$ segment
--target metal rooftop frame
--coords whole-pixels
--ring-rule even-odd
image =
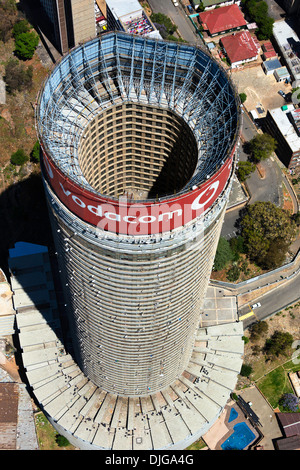
[[[239,125],[239,98],[232,84],[223,69],[205,52],[200,48],[184,44],[146,38],[119,32],[112,32],[90,41],[74,49],[58,63],[47,79],[39,97],[36,116],[38,133],[46,151],[63,173],[88,190],[96,193],[82,173],[78,160],[78,148],[85,128],[98,114],[111,107],[119,104],[132,102],[156,106],[171,110],[184,119],[191,128],[198,146],[198,163],[191,180],[179,193],[185,193],[194,185],[198,185],[214,174],[231,153],[236,142]]]

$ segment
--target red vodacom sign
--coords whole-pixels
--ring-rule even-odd
[[[206,211],[214,202],[224,189],[231,172],[232,164],[232,154],[218,171],[206,182],[199,187],[177,197],[173,197],[167,200],[148,203],[137,203],[126,201],[117,201],[99,196],[81,187],[65,176],[56,166],[43,150],[43,165],[49,184],[62,203],[74,214],[88,223],[108,231],[130,235],[147,235],[169,231],[188,223]]]

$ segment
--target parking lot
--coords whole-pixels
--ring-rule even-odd
[[[285,99],[277,92],[281,89],[285,94],[290,93],[292,88],[291,85],[283,82],[277,82],[273,74],[266,76],[260,64],[253,67],[248,66],[241,70],[232,72],[231,77],[238,90],[238,93],[244,93],[247,95],[247,99],[244,105],[248,111],[257,110],[257,106],[264,111],[258,116],[265,117],[267,109],[272,109],[280,107],[286,103]]]

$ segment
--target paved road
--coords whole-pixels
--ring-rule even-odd
[[[175,7],[171,0],[147,0],[153,12],[157,13],[159,12],[164,14],[171,18],[173,22],[177,25],[179,32],[183,39],[192,44],[203,44],[202,41],[196,33],[192,24],[181,6]]]
[[[283,200],[283,188],[282,183],[285,182],[285,186],[289,189],[289,185],[284,174],[281,169],[275,156],[268,159],[260,163],[265,172],[265,177],[262,179],[257,170],[247,179],[246,183],[251,197],[249,202],[252,204],[258,201],[269,201],[280,207]],[[240,214],[240,209],[226,213],[221,235],[228,239],[235,235],[237,229],[236,225]],[[248,115],[244,113],[241,133],[244,141],[249,141],[257,134],[257,130]],[[242,144],[240,147],[239,158],[240,161],[247,161],[248,155],[244,152]],[[297,203],[292,190],[289,191],[294,202],[295,210],[297,207]]]
[[[254,303],[258,301],[261,303],[261,307],[251,310],[251,306],[247,305],[243,306],[239,311],[239,317],[243,319],[244,328],[247,328],[252,322],[262,320],[275,313],[283,309],[287,306],[298,301],[299,297],[300,273],[298,275],[286,284],[274,289],[268,293],[256,300]],[[246,316],[247,314],[251,314],[248,316],[244,319],[240,317]]]

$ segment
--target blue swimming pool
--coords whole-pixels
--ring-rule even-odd
[[[224,450],[242,450],[250,444],[256,437],[254,433],[253,433],[245,422],[241,422],[236,424],[233,429],[233,433],[229,437],[220,447]]]
[[[230,415],[228,421],[229,422],[230,422],[234,420],[238,417],[238,412],[233,408],[232,407],[230,411]]]

